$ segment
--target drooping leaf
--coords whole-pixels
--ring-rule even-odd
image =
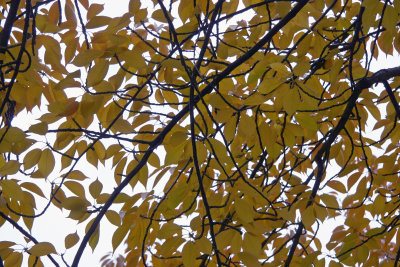
[[[68,249],[72,247],[78,243],[79,239],[79,235],[75,232],[75,233],[70,234],[65,237],[65,248]]]
[[[38,257],[50,254],[56,254],[56,251],[53,245],[54,244],[52,244],[48,242],[40,242],[31,247],[28,251],[33,255]]]
[[[53,171],[55,164],[55,160],[53,155],[50,149],[46,149],[42,151],[39,162],[38,163],[38,167],[40,172],[44,178],[48,177],[51,172]]]

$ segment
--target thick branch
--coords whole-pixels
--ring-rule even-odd
[[[295,251],[301,235],[304,227],[301,221],[300,223],[293,238],[293,243],[288,255],[288,256],[285,262],[285,267],[289,267]]]
[[[0,44],[0,54],[4,55],[7,49],[8,44],[14,22],[16,18],[17,13],[20,2],[20,0],[13,0],[15,1],[11,1],[11,5],[8,13],[7,16],[3,30],[1,31]],[[3,61],[4,60],[0,60],[0,65],[2,65]]]
[[[339,134],[344,128],[348,120],[357,101],[359,96],[363,90],[370,87],[374,84],[386,81],[391,78],[398,76],[400,76],[400,66],[397,67],[386,69],[381,70],[369,77],[362,78],[355,86],[352,94],[349,99],[345,109],[338,124],[333,130],[329,136],[327,140],[318,152],[315,158],[322,158],[322,156],[327,150],[335,140]]]
[[[0,108],[0,115],[2,113],[11,93],[11,90],[16,80],[22,60],[22,56],[25,50],[28,34],[29,21],[31,14],[32,8],[30,0],[27,0],[25,8],[26,9],[25,16],[22,40],[20,48],[14,69],[14,72],[10,81],[7,86],[7,91],[3,101]],[[1,35],[0,45],[0,49],[5,49],[4,51],[0,51],[0,55],[6,51],[7,47],[8,40],[10,36],[11,28],[9,33],[3,31]],[[12,16],[15,11],[16,13],[18,9],[19,4],[15,6],[14,2],[21,2],[18,0],[12,2],[12,6],[11,6],[9,15],[7,17],[6,24],[10,16]],[[12,23],[14,22],[15,17],[8,23],[11,23],[10,27],[12,27]],[[4,47],[2,42],[7,42]],[[17,8],[17,10],[13,11],[13,8]],[[0,65],[3,63],[0,59]]]
[[[385,79],[383,82],[383,86],[384,85],[386,92],[387,92],[391,102],[396,112],[396,117],[400,119],[400,109],[399,105],[389,84]]]
[[[91,236],[94,232],[104,215],[120,192],[126,187],[134,176],[140,171],[142,167],[146,165],[148,159],[152,153],[163,141],[165,137],[180,120],[188,114],[190,106],[186,105],[170,122],[158,136],[153,141],[149,148],[135,168],[131,171],[121,183],[113,192],[93,222],[90,228],[84,237],[79,247],[71,267],[77,267],[84,250]],[[273,36],[279,32],[289,21],[293,19],[300,10],[307,4],[308,0],[302,0],[280,21],[255,45],[247,52],[231,64],[223,71],[209,84],[201,92],[201,94],[196,96],[193,100],[193,105],[197,104],[201,98],[210,93],[211,93],[218,83],[235,69],[250,58],[266,44],[271,41]]]
[[[332,131],[327,140],[319,150],[315,156],[314,160],[317,164],[317,172],[315,181],[310,198],[307,204],[307,206],[311,205],[313,200],[315,197],[321,183],[324,172],[324,160],[329,160],[326,156],[323,160],[323,157],[330,148],[332,144],[336,139],[339,134],[344,128],[350,116],[352,111],[355,106],[359,96],[363,90],[370,87],[374,84],[380,82],[387,83],[387,80],[396,76],[400,76],[400,67],[394,67],[396,68],[384,69],[379,71],[370,77],[366,77],[362,79],[354,86],[354,90],[348,101],[345,109],[338,124],[336,126]],[[292,246],[290,250],[289,255],[285,262],[285,266],[290,266],[291,261],[295,251],[300,239],[301,233],[304,227],[301,222],[298,228],[297,228],[295,236],[293,238]]]

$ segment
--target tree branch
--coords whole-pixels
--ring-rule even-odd
[[[121,183],[113,192],[95,219],[82,240],[71,266],[73,267],[77,267],[84,250],[91,236],[94,232],[104,215],[120,192],[128,185],[131,180],[141,169],[146,164],[148,159],[153,152],[163,141],[165,137],[180,120],[188,114],[190,106],[186,105],[169,123],[164,129],[152,142],[149,148],[135,168],[131,171]],[[273,36],[276,34],[308,3],[308,0],[302,0],[281,20],[256,44],[244,54],[231,64],[227,68],[214,78],[214,80],[207,85],[193,100],[193,105],[198,103],[202,97],[212,92],[212,91],[221,80],[250,58],[266,44],[271,41]]]
[[[36,244],[37,244],[40,242],[25,230],[16,222],[0,211],[0,216],[11,224],[26,237],[30,240]],[[50,254],[46,256],[52,261],[54,265],[58,267],[60,265],[55,260]]]
[[[315,156],[314,160],[317,164],[317,173],[315,181],[310,198],[307,204],[307,207],[311,205],[313,200],[315,197],[322,179],[324,172],[324,162],[328,160],[328,156],[323,157],[330,148],[332,144],[335,140],[339,134],[344,128],[350,116],[352,111],[355,106],[359,96],[363,90],[370,87],[374,84],[380,82],[387,83],[387,80],[396,76],[400,76],[400,66],[393,68],[380,70],[371,76],[362,78],[354,87],[354,90],[348,101],[348,102],[339,122],[333,130],[326,141],[319,150]],[[304,226],[301,222],[293,238],[293,242],[288,257],[285,262],[285,267],[290,266],[291,261],[295,251],[300,239],[302,230]],[[390,86],[388,84],[390,91],[391,92]]]
[[[396,112],[396,117],[400,119],[400,108],[398,103],[387,80],[382,81],[382,82],[393,106]]]

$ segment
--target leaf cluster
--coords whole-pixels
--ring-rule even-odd
[[[105,255],[101,261],[102,266],[338,266],[397,266],[400,260],[399,203],[399,109],[400,66],[373,68],[382,58],[400,53],[400,1],[374,0],[357,1],[321,0],[308,1],[208,0],[150,1],[130,0],[127,9],[114,17],[108,16],[104,6],[88,0],[14,0],[1,2],[0,74],[0,228],[10,224],[26,239],[24,245],[15,240],[0,240],[0,262],[7,266],[20,266],[26,257],[30,266],[56,265],[77,266],[87,245],[95,249],[102,234],[115,250],[123,243],[126,251],[119,256]],[[49,207],[56,207],[62,219],[65,215],[83,227],[65,236],[64,247],[56,246],[53,240],[37,241],[33,225],[40,216],[48,216]],[[329,226],[336,217],[345,222],[333,228]],[[103,231],[107,220],[112,226],[113,232]],[[23,119],[33,113],[38,120]]]

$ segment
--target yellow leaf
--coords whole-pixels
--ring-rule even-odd
[[[120,215],[116,212],[111,210],[108,210],[105,215],[106,215],[106,216],[110,223],[111,223],[116,226],[120,226],[121,224],[121,219]]]
[[[75,101],[73,101],[69,102],[69,103],[65,105],[66,109],[67,110],[63,113],[59,115],[63,116],[70,116],[72,115],[78,110],[79,106],[79,102]]]
[[[181,20],[184,24],[190,17],[194,16],[194,14],[195,8],[193,4],[191,4],[187,1],[180,1],[180,3],[178,9],[178,13]],[[225,4],[224,6],[226,6]]]
[[[194,243],[193,243],[189,241],[184,246],[182,250],[182,254],[183,262],[184,266],[188,267],[195,266],[196,258],[196,253],[197,255],[195,248]]]
[[[29,127],[29,131],[37,134],[42,135],[46,134],[48,129],[48,126],[46,122],[42,122],[37,124],[32,125]]]
[[[40,148],[35,148],[27,153],[24,158],[24,166],[25,170],[27,170],[31,168],[36,165],[39,161],[42,154],[42,150],[38,149]]]
[[[166,101],[171,104],[175,104],[179,103],[179,100],[177,96],[174,92],[166,90],[164,92],[163,90],[163,95]],[[176,108],[176,106],[172,106],[172,107]]]
[[[195,244],[197,248],[197,250],[205,254],[211,254],[212,250],[212,245],[210,240],[203,236],[203,237],[197,240],[196,240]]]
[[[346,187],[345,187],[341,182],[332,180],[328,182],[327,185],[332,188],[336,190],[341,193],[347,193]]]
[[[82,172],[78,170],[75,170],[71,172],[67,177],[67,178],[75,180],[82,181],[88,178],[82,173]]]
[[[4,266],[12,266],[14,267],[21,266],[23,257],[21,253],[13,252],[11,254],[7,255],[7,259],[6,257],[4,261]]]
[[[57,101],[58,102],[54,102],[48,105],[48,111],[57,115],[60,115],[66,112],[67,111],[65,103]]]
[[[241,251],[242,245],[242,238],[241,234],[240,234],[236,231],[234,231],[232,239],[230,243],[231,250],[235,253],[237,253]],[[211,248],[211,241],[210,243],[210,250]],[[210,254],[211,253],[211,249],[209,253],[206,254]]]
[[[338,208],[339,208],[339,205],[335,196],[334,195],[322,194],[321,196],[320,194],[320,199],[324,202],[327,207]]]
[[[279,73],[281,77],[285,77],[291,74],[288,70],[286,66],[282,63],[278,62],[275,62],[268,65],[271,67],[271,68]]]
[[[299,94],[297,89],[295,88],[289,88],[288,84],[287,86],[280,88],[281,91],[284,87],[286,90],[283,90],[285,94],[283,98],[283,105],[285,109],[289,116],[293,115],[296,111],[300,103]]]
[[[111,18],[106,16],[95,16],[87,22],[86,27],[86,28],[91,29],[100,27],[107,26],[111,20]]]
[[[308,61],[304,60],[297,62],[296,66],[294,67],[293,72],[296,76],[302,76],[306,73],[307,73],[310,68],[310,65]]]
[[[81,52],[76,56],[72,62],[75,66],[80,67],[89,65],[94,59],[99,57],[103,55],[104,53],[103,51],[91,49],[89,50],[85,50]]]
[[[306,256],[302,261],[302,266],[313,266],[313,263],[317,260],[317,256],[321,253],[317,251],[315,251],[311,253]]]
[[[65,248],[68,249],[72,247],[77,244],[77,243],[79,240],[79,236],[76,231],[75,233],[70,234],[66,236],[65,241]]]
[[[85,198],[85,190],[81,184],[75,181],[66,181],[64,184],[70,191],[79,197],[84,198]]]
[[[40,172],[44,178],[47,178],[49,174],[53,171],[55,164],[55,160],[53,155],[50,149],[47,149],[43,150],[39,161],[38,163],[38,167]]]
[[[7,201],[4,197],[0,196],[0,208],[6,207],[7,203]]]
[[[175,209],[183,200],[185,196],[189,193],[188,190],[188,185],[186,184],[180,184],[176,189],[172,191],[172,195],[171,193],[167,200],[167,206],[172,209]]]
[[[74,39],[67,43],[66,46],[64,55],[65,63],[65,64],[69,63],[75,55],[76,51],[77,53],[77,48],[79,43],[79,39],[78,38],[74,38]]]
[[[15,160],[11,160],[7,162],[6,163],[6,164],[1,167],[0,170],[0,175],[3,176],[14,174],[18,172],[20,165],[21,164],[17,161]]]
[[[253,218],[254,214],[252,206],[250,206],[248,202],[243,199],[239,198],[237,198],[234,203],[235,209],[240,220],[241,221],[244,223],[249,223],[253,221],[254,220]]]
[[[172,223],[165,223],[158,232],[157,234],[157,238],[163,239],[167,239],[171,237],[176,234],[180,234],[182,230],[182,227],[176,224]],[[193,220],[192,221],[193,223]]]
[[[284,81],[284,80],[277,78],[273,77],[275,78],[264,78],[264,79],[260,84],[258,89],[260,93],[267,94],[271,93],[274,90],[280,86]]]
[[[148,14],[147,9],[148,8],[143,8],[136,11],[138,12],[135,12],[134,21],[136,23],[138,23],[146,19],[147,19]]]
[[[246,251],[255,255],[257,255],[260,253],[261,249],[261,242],[259,238],[258,238],[254,235],[248,232],[246,232],[244,236],[243,243],[243,247],[244,251]]]
[[[66,19],[67,24],[68,22],[69,28],[76,28],[77,19],[76,18],[74,10],[74,6],[71,1],[66,1],[64,11],[65,11]]]
[[[89,4],[88,0],[78,0],[84,7],[86,10],[89,8]]]
[[[178,146],[187,140],[187,136],[186,132],[181,131],[177,131],[173,133],[169,140],[169,144],[176,147],[177,146]]]
[[[311,226],[315,223],[316,219],[314,213],[313,207],[311,206],[310,206],[306,208],[307,209],[301,211],[301,213],[302,221],[306,229],[311,229]]]
[[[160,89],[156,89],[155,96],[156,101],[159,103],[164,103],[164,98],[162,94]]]
[[[101,160],[105,159],[106,153],[106,151],[103,145],[100,141],[99,141],[95,143],[93,147],[94,147],[96,153],[99,159]]]
[[[89,20],[91,19],[104,10],[104,4],[91,4],[89,7],[87,14],[87,20]]]
[[[119,245],[125,237],[128,232],[130,224],[129,226],[125,225],[121,225],[123,226],[117,228],[113,235],[112,240],[113,251],[115,251],[115,250]]]
[[[54,3],[53,3],[48,12],[48,21],[50,24],[54,24],[58,23],[59,19],[59,9],[58,4]]]
[[[112,130],[120,133],[132,133],[135,129],[129,122],[121,118],[119,118],[114,124],[112,128]]]
[[[15,143],[20,142],[26,139],[26,133],[20,129],[16,127],[10,127],[7,131],[7,132],[5,135],[6,128],[2,128],[0,131],[0,137],[1,137],[5,134],[3,141],[6,140],[10,142],[11,143]]]
[[[318,129],[316,118],[309,115],[309,114],[304,113],[300,113],[295,115],[296,120],[301,126],[306,128],[314,132],[316,132]]]
[[[130,0],[129,3],[129,12],[133,14],[134,14],[140,9],[141,5],[141,1],[139,0]]]
[[[335,61],[330,69],[329,74],[329,82],[334,83],[336,81],[337,77],[338,76],[340,71],[343,66],[343,60],[338,60],[340,59],[336,60]]]
[[[163,244],[159,250],[159,253],[162,255],[168,255],[176,252],[177,248],[185,241],[181,236],[175,236],[171,238],[166,240]]]
[[[148,163],[152,166],[156,168],[159,168],[160,166],[160,160],[157,154],[153,153],[152,153],[149,158],[148,161]]]
[[[23,182],[25,183],[21,183],[20,186],[27,189],[31,192],[35,193],[40,196],[44,198],[45,198],[45,196],[40,188],[40,187],[33,183],[27,182]]]
[[[89,186],[89,191],[92,196],[92,197],[96,199],[100,194],[102,190],[103,185],[102,184],[97,178],[96,180],[92,182]]]
[[[310,50],[312,42],[312,36],[311,34],[307,34],[306,36],[299,44],[296,51],[298,55],[298,57],[301,57],[307,54]],[[302,33],[300,33],[294,37],[296,39],[301,37],[304,33],[300,32]]]
[[[174,147],[168,148],[167,152],[164,159],[165,165],[169,165],[178,163],[178,161],[182,159],[182,155],[184,151],[184,149],[183,149],[186,142],[182,142],[178,147]]]
[[[232,160],[228,157],[226,148],[224,144],[218,140],[214,138],[209,138],[209,140],[211,144],[206,144],[210,146],[208,149],[210,151],[215,151],[215,153],[219,160],[222,164],[230,163],[231,161]]]
[[[111,194],[103,193],[96,199],[98,200],[96,200],[98,204],[103,204],[109,199],[110,195]]]
[[[238,134],[239,134],[245,138],[249,138],[249,139],[253,138],[256,132],[256,126],[253,118],[250,117],[246,115],[242,115],[240,118],[239,124],[238,127]]]
[[[36,257],[37,256],[30,255],[28,259],[28,264],[27,266],[44,267],[44,266],[40,258]]]
[[[30,253],[30,254],[38,257],[50,254],[56,254],[56,251],[54,247],[51,243],[47,242],[41,242],[37,244],[36,244],[27,251]]]
[[[147,182],[149,177],[148,174],[148,169],[146,164],[145,166],[143,166],[137,175],[138,177],[139,183],[140,181],[142,185],[146,188],[147,186]]]
[[[97,225],[97,226],[94,232],[90,238],[88,244],[89,242],[89,245],[92,249],[93,252],[98,243],[99,239],[99,233],[100,235],[99,226],[101,225]],[[95,218],[87,224],[85,232],[87,233],[90,228],[92,224],[95,219]]]
[[[97,167],[99,158],[98,157],[95,151],[91,149],[89,149],[86,154],[86,158],[88,162],[92,164],[93,166]]]
[[[147,67],[146,63],[141,52],[135,49],[131,50],[128,50],[122,53],[118,54],[121,60],[125,61],[129,66],[134,68],[139,69],[145,68]]]
[[[78,197],[69,197],[62,202],[62,205],[65,209],[70,210],[74,210],[85,211],[86,213],[86,208],[90,203]]]
[[[154,11],[152,15],[152,18],[160,22],[162,22],[167,23],[168,21],[164,14],[164,13],[161,9],[157,9],[159,10]],[[173,19],[171,15],[170,14],[168,15],[172,22]]]
[[[239,258],[243,261],[244,265],[247,266],[256,267],[261,266],[261,265],[258,260],[256,256],[248,252],[242,252],[238,253]]]
[[[94,86],[98,84],[103,80],[106,75],[108,71],[109,66],[109,62],[106,60],[102,60],[104,59],[100,60],[89,70],[87,80],[87,84],[89,87]]]
[[[15,243],[11,241],[0,241],[0,250],[1,250],[5,248],[11,247],[11,246],[15,245]]]

